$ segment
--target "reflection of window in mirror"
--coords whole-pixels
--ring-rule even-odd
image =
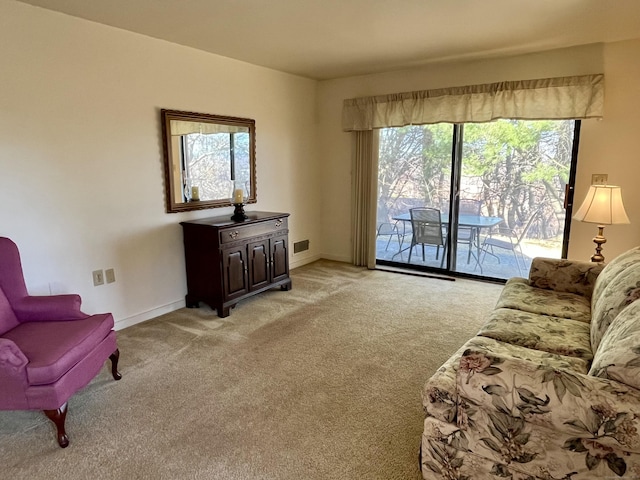
[[[244,196],[249,196],[251,189],[249,178],[249,153],[250,145],[248,127],[177,121],[171,121],[172,147],[175,157],[180,159],[179,165],[174,166],[180,169],[175,178],[180,178],[180,183],[176,182],[174,194],[177,202],[218,200],[231,197],[234,187],[243,189]]]
[[[167,200],[167,211],[172,212],[231,205],[234,190],[241,189],[246,203],[256,202],[255,187],[255,125],[254,120],[166,110],[162,110],[163,133],[165,152],[165,169]]]

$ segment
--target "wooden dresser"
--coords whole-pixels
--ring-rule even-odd
[[[242,222],[230,221],[230,215],[208,218],[180,223],[183,227],[187,282],[186,306],[193,308],[198,307],[201,300],[216,309],[219,317],[228,317],[231,308],[240,300],[274,287],[280,286],[283,291],[292,288],[289,276],[288,241],[288,213],[254,212],[247,212],[248,219]]]

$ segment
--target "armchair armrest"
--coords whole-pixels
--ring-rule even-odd
[[[559,292],[572,293],[581,295],[590,298],[592,294],[594,284],[597,277],[604,267],[604,264],[583,261],[537,257],[532,260],[529,276],[530,285],[534,287],[553,290]]]
[[[80,296],[75,294],[67,294],[65,295],[37,296],[26,296],[16,302],[12,306],[17,318],[22,322],[35,321],[52,321],[82,319],[88,316],[80,310],[81,302]]]
[[[11,374],[17,373],[25,369],[28,360],[24,354],[16,344],[10,339],[0,337],[0,371],[1,371]]]
[[[640,453],[640,391],[617,382],[563,369],[556,369],[526,360],[504,355],[498,356],[481,349],[474,348],[465,351],[461,359],[456,381],[458,400],[458,416],[462,423],[472,423],[478,409],[484,411],[490,419],[511,418],[521,426],[527,425],[531,428],[544,428],[552,430],[557,438],[562,440],[563,449],[597,456],[604,452],[612,452],[607,461],[612,468],[617,468],[615,451]],[[501,425],[493,426],[499,430]]]
[[[28,359],[21,350],[12,340],[0,337],[0,408],[5,409],[19,409],[28,407],[28,401],[26,397],[25,392],[28,386],[28,381],[26,369],[28,363]]]

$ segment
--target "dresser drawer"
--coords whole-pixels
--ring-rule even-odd
[[[219,233],[220,235],[220,245],[269,234],[275,234],[281,232],[286,232],[288,228],[287,217],[282,218],[269,220],[263,222],[248,224],[250,225],[234,225],[228,228],[221,229]]]

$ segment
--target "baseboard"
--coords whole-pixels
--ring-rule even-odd
[[[306,255],[304,256],[300,254],[293,255],[293,259],[290,259],[290,270],[313,262],[319,260],[324,257],[318,254],[314,255]]]
[[[328,254],[323,254],[318,257],[324,259],[331,260],[339,262],[348,263],[352,263],[352,258],[349,256],[336,255]]]
[[[150,310],[136,315],[118,320],[115,323],[114,330],[120,330],[129,327],[156,317],[179,309],[185,307],[185,300],[182,299]],[[346,257],[322,254],[307,256],[296,255],[290,262],[290,269],[294,269],[321,259],[331,260],[341,262],[351,263],[351,259]]]
[[[120,330],[165,314],[179,309],[185,307],[185,300],[184,299],[170,303],[136,315],[115,321],[114,330]]]
[[[313,262],[319,260],[323,259],[345,263],[352,263],[351,258],[346,256],[333,255],[323,254],[315,254],[315,255],[296,258],[299,255],[294,255],[294,259],[290,260],[290,270]]]

